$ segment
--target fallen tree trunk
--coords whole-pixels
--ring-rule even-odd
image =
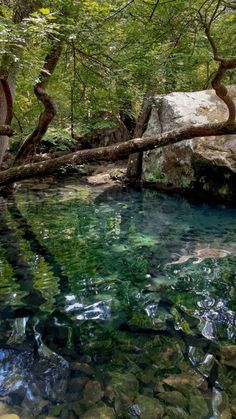
[[[0,186],[6,185],[18,181],[26,179],[49,175],[54,173],[58,169],[69,164],[76,165],[90,162],[107,161],[113,161],[127,157],[131,154],[137,152],[141,152],[159,148],[185,140],[200,137],[205,137],[224,135],[236,134],[236,123],[231,124],[223,122],[225,123],[208,124],[199,126],[192,126],[163,133],[153,137],[139,138],[133,139],[116,145],[105,147],[101,147],[94,149],[83,150],[53,159],[36,163],[32,163],[14,167],[4,171],[0,172]]]

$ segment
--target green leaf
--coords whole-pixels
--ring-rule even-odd
[[[50,9],[48,8],[40,8],[39,11],[41,14],[46,15],[50,14]]]

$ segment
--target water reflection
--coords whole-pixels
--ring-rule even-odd
[[[36,203],[34,193],[28,202],[23,192],[0,207],[0,299],[1,303],[0,338],[1,347],[0,364],[1,371],[0,396],[6,397],[22,417],[29,417],[32,404],[37,404],[32,417],[64,416],[80,417],[99,402],[119,416],[129,415],[135,405],[135,411],[142,411],[145,396],[158,402],[163,410],[166,388],[163,380],[169,379],[173,390],[181,392],[187,400],[192,400],[193,395],[186,394],[182,384],[173,384],[185,374],[199,374],[204,383],[197,394],[203,405],[210,398],[208,418],[216,411],[216,393],[220,387],[218,368],[220,361],[219,344],[235,344],[235,305],[236,235],[235,210],[192,205],[183,199],[170,197],[151,192],[107,191],[93,199],[91,189],[70,185],[69,189],[65,187],[40,192],[40,198]],[[128,371],[132,375],[134,395],[128,397],[129,402],[125,403],[115,384],[118,373],[120,382],[128,382],[124,376]],[[89,404],[85,401],[92,397],[87,388],[97,387],[95,401]],[[62,407],[58,414],[51,410],[57,401]],[[191,401],[184,408],[191,415]],[[214,397],[209,396],[208,389],[215,391]],[[168,402],[165,413],[171,416]],[[111,386],[115,395],[108,393]]]

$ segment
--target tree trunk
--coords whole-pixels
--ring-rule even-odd
[[[144,97],[142,107],[139,115],[137,121],[133,136],[133,138],[141,138],[146,129],[147,124],[152,108],[152,104],[148,93]],[[128,160],[126,176],[131,183],[136,181],[141,178],[142,170],[143,152],[135,153],[130,155]]]
[[[44,66],[40,73],[39,78],[40,81],[36,84],[34,88],[34,92],[39,101],[43,104],[44,108],[43,112],[40,115],[37,126],[34,130],[25,141],[20,148],[15,160],[15,164],[18,164],[24,160],[35,152],[43,137],[47,130],[49,125],[55,116],[56,114],[56,107],[52,97],[49,96],[45,90],[47,84],[58,63],[62,50],[62,45],[60,41],[54,41],[52,45],[50,50],[46,56]]]
[[[138,152],[142,152],[159,148],[185,140],[200,137],[207,137],[221,135],[231,135],[236,134],[236,123],[232,124],[228,124],[224,122],[199,126],[192,126],[163,133],[153,137],[138,138],[111,146],[93,149],[83,150],[53,159],[37,163],[32,163],[11,168],[0,173],[0,186],[10,184],[20,180],[44,176],[55,173],[56,170],[66,165],[77,165],[90,162],[107,161],[115,161],[119,159],[125,158],[129,155]]]
[[[2,130],[0,132],[0,168],[2,163],[5,153],[8,147],[8,141],[9,137],[12,133],[12,129],[8,130],[6,126],[8,126],[11,124],[12,114],[13,102],[13,98],[15,90],[15,85],[14,80],[11,76],[6,80],[2,79],[0,85],[0,125],[2,126]],[[5,133],[3,127],[5,126]]]
[[[19,64],[12,60],[12,56],[13,54],[19,58],[22,54],[22,47],[17,45],[12,46],[9,54],[4,54],[1,61],[0,75],[2,80],[8,83],[9,90],[8,94],[5,88],[4,90],[4,86],[1,82],[0,89],[0,125],[10,125],[12,117],[12,112],[13,111],[9,112],[9,106],[13,107],[13,103],[15,92],[15,83],[16,79],[19,69]],[[30,15],[33,11],[42,6],[42,0],[30,0],[26,2],[25,0],[15,0],[13,17],[12,19],[14,24],[18,24],[24,19]],[[9,137],[13,132],[8,130],[6,134],[2,134],[2,130],[0,130],[0,168],[2,163],[4,156],[8,146]],[[8,132],[11,134],[9,136]]]

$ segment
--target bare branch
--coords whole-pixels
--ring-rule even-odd
[[[149,18],[149,21],[151,21],[159,4],[160,2],[160,0],[157,0],[155,4],[151,14]]]
[[[227,70],[236,68],[236,58],[231,58],[229,59],[220,57],[217,46],[213,37],[211,33],[211,28],[212,24],[217,17],[225,10],[225,5],[222,10],[220,7],[222,4],[222,0],[218,0],[213,12],[209,19],[207,15],[209,8],[208,6],[207,11],[203,17],[202,11],[203,5],[198,11],[199,16],[202,25],[205,31],[206,36],[209,42],[213,52],[213,56],[215,61],[219,62],[219,65],[215,75],[212,81],[212,85],[218,97],[224,102],[228,109],[229,114],[227,122],[231,124],[235,123],[236,117],[236,110],[234,102],[229,95],[226,86],[222,82]],[[204,1],[204,6],[206,3]]]

